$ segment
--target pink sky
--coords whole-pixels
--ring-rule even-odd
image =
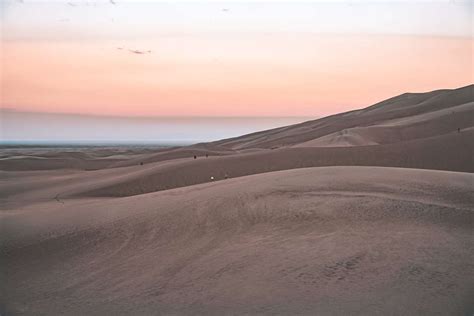
[[[18,26],[18,38],[3,40],[1,50],[2,71],[1,84],[2,90],[1,107],[28,111],[137,116],[320,116],[363,107],[404,92],[421,92],[444,88],[455,88],[473,83],[473,41],[472,37],[421,34],[317,33],[304,30],[242,31],[238,28],[223,32],[204,31],[187,33],[180,29],[180,33],[163,36],[150,34],[124,39],[111,36],[103,38],[77,38],[82,28],[70,29],[76,35],[67,40],[67,28],[58,29],[61,39],[43,37],[30,39],[20,36],[27,26]],[[131,54],[128,49],[152,50],[150,54]]]

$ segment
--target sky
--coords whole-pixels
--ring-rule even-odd
[[[102,116],[149,117],[318,117],[363,107],[405,92],[422,92],[445,88],[456,88],[473,83],[473,1],[277,1],[230,2],[220,1],[168,1],[74,0],[66,1],[0,0],[1,109],[11,111],[49,113],[69,113]]]

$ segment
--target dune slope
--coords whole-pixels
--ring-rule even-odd
[[[7,315],[102,314],[246,314],[342,314],[465,315],[473,312],[474,252],[473,174],[409,169],[354,167],[328,167],[282,171],[125,198],[65,200],[65,204],[48,202],[24,208],[21,212],[2,214],[4,232],[1,243],[4,289],[2,296]]]
[[[213,143],[222,146],[235,149],[252,148],[271,148],[293,146],[300,144],[307,146],[345,146],[383,144],[411,140],[419,138],[437,136],[461,129],[465,129],[474,126],[474,84],[461,88],[450,90],[440,90],[424,93],[407,93],[378,103],[364,109],[338,114],[315,120],[289,126],[218,141]],[[349,138],[334,139],[338,134],[353,131],[354,127],[364,131]],[[414,121],[406,120],[413,117],[417,117]],[[318,140],[324,136],[326,139]]]
[[[56,170],[52,171],[16,171],[0,172],[0,210],[13,210],[33,203],[53,201],[60,204],[63,199],[74,196],[91,197],[116,197],[138,195],[209,182],[211,176],[217,181],[254,174],[290,169],[321,166],[379,166],[445,170],[467,172],[474,172],[473,154],[474,150],[474,129],[459,133],[455,132],[437,137],[418,139],[407,142],[373,146],[284,148],[275,150],[259,151],[251,153],[204,157],[200,157],[196,160],[191,157],[150,163],[143,165],[135,165],[91,171]]]
[[[223,180],[227,177],[236,177],[280,170],[319,166],[386,166],[446,170],[468,172],[474,172],[473,154],[474,150],[474,130],[460,133],[454,133],[437,137],[392,144],[376,146],[361,146],[345,148],[284,148],[277,150],[238,155],[233,155],[192,160],[188,159],[174,163],[152,166],[145,172],[127,175],[122,173],[120,180],[115,177],[96,185],[91,185],[85,191],[63,192],[67,195],[96,196],[129,196],[201,183],[209,182],[211,175],[216,180]]]
[[[10,171],[48,170],[59,169],[92,170],[133,166],[193,157],[241,155],[247,153],[259,153],[276,149],[294,147],[351,147],[396,144],[449,135],[458,132],[470,132],[474,127],[474,84],[454,90],[441,90],[425,93],[408,93],[378,103],[363,109],[330,116],[316,120],[209,143],[203,143],[190,146],[174,148],[108,148],[101,151],[86,149],[77,151],[33,150],[24,149],[6,151],[0,155],[0,170]],[[447,170],[461,170],[449,168]],[[346,155],[352,155],[349,151]]]

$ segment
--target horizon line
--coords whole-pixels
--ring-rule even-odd
[[[235,119],[244,118],[301,118],[322,117],[315,115],[311,115],[271,116],[273,115],[265,116],[245,116],[241,115],[233,116],[224,116],[220,115],[216,116],[210,115],[187,115],[183,116],[179,115],[153,115],[149,116],[145,115],[126,115],[104,114],[81,113],[73,112],[58,112],[42,111],[26,110],[11,108],[4,108],[0,107],[0,112],[5,112],[22,113],[29,114],[62,115],[84,116],[89,117],[117,118],[142,119],[157,119],[161,118],[174,119],[183,119],[206,118],[219,118],[230,119],[237,118]]]

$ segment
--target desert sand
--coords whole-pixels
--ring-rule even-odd
[[[460,89],[404,94],[363,109],[290,126],[214,142],[171,148],[112,147],[108,148],[2,148],[0,158],[0,189],[1,315],[191,315],[251,314],[312,315],[471,315],[474,311],[474,89],[472,85]]]

